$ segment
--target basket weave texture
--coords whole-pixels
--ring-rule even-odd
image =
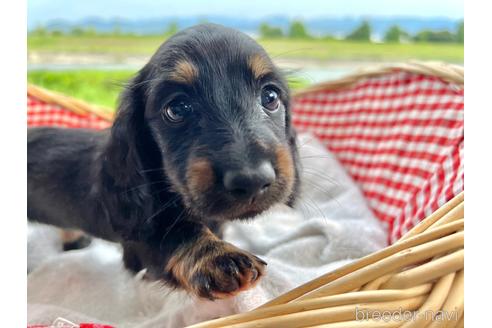
[[[238,328],[261,327],[354,327],[464,327],[464,194],[461,193],[419,224],[394,244],[382,250],[320,277],[287,293],[252,311],[206,322],[191,326],[195,328],[230,327]]]

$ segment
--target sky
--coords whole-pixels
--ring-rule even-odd
[[[354,17],[385,16],[449,17],[458,19],[463,18],[464,0],[324,0],[182,0],[28,0],[28,22],[30,26],[55,19],[62,19],[70,21],[76,21],[88,17],[138,19],[183,16],[205,16],[216,15],[249,18],[258,18],[276,15],[281,15],[293,18],[331,17],[350,16]]]

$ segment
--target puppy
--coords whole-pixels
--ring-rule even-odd
[[[186,29],[167,40],[131,81],[121,96],[116,118],[111,129],[104,131],[91,131],[79,129],[39,128],[28,130],[28,218],[64,228],[76,228],[98,237],[122,244],[125,267],[136,272],[147,267],[147,276],[202,297],[213,299],[231,296],[254,285],[264,272],[265,262],[253,255],[221,240],[220,226],[228,220],[252,218],[277,203],[293,204],[298,188],[298,158],[294,131],[291,125],[288,88],[285,81],[264,50],[253,39],[237,31],[217,25],[205,24]]]

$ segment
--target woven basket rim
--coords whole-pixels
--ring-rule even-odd
[[[292,96],[297,97],[316,92],[338,90],[348,88],[362,79],[380,76],[397,71],[401,71],[438,77],[444,81],[455,84],[460,87],[464,87],[464,67],[454,64],[436,61],[422,61],[412,60],[406,62],[391,64],[372,65],[340,78],[319,83],[309,86],[305,89],[294,92]]]
[[[58,105],[77,114],[84,115],[93,114],[100,118],[112,123],[114,116],[113,111],[109,108],[88,103],[88,102],[51,90],[29,83],[27,84],[27,95],[38,99],[46,103],[51,104]]]
[[[423,313],[429,310],[438,311],[456,311],[456,320],[447,326],[461,327],[464,315],[463,281],[464,273],[464,191],[450,200],[408,232],[397,242],[387,247],[325,274],[302,285],[274,299],[251,311],[232,315],[192,325],[190,328],[219,328],[232,326],[237,328],[266,327],[394,327],[407,326],[418,327],[430,325],[430,319],[420,316],[413,322],[390,323],[386,325],[369,320],[358,321],[353,317],[354,309],[358,307],[372,311],[379,311],[401,309]]]

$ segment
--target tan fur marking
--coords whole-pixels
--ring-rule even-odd
[[[173,71],[171,72],[170,77],[173,80],[180,83],[191,84],[198,78],[198,70],[196,66],[192,62],[185,60],[180,60],[175,66]]]
[[[188,187],[192,194],[198,194],[203,192],[212,187],[215,181],[215,177],[210,161],[206,159],[192,159],[192,163],[188,165],[186,174]]]
[[[185,289],[191,291],[194,289],[190,286],[189,281],[195,271],[196,272],[202,264],[203,260],[195,258],[194,253],[204,247],[207,243],[220,240],[209,230],[205,230],[195,242],[189,247],[180,248],[169,260],[165,268],[165,270],[172,273],[176,280],[178,280]]]
[[[207,276],[212,277],[217,281],[223,281],[223,279],[230,279],[233,277],[229,277],[215,265],[214,259],[228,254],[237,255],[238,253],[249,254],[228,243],[222,241],[208,229],[203,231],[199,238],[193,242],[193,244],[178,250],[169,260],[165,268],[166,272],[171,272],[173,276],[180,284],[184,288],[190,292],[198,294],[200,286],[194,286],[189,282],[196,273],[201,273]],[[263,264],[259,264],[256,259],[252,259],[252,263],[254,263],[256,272],[256,278],[254,279],[252,270],[248,270],[244,273],[237,272],[240,280],[239,288],[229,292],[223,292],[211,290],[210,295],[217,299],[225,298],[236,295],[240,292],[248,289],[254,286],[264,274]],[[203,253],[203,247],[211,247],[209,252]],[[204,254],[199,258],[197,257],[199,252]]]
[[[276,151],[277,165],[280,176],[284,178],[287,184],[287,189],[291,190],[293,186],[295,177],[294,163],[293,162],[292,155],[288,148],[284,146],[277,146]]]
[[[255,54],[249,58],[248,64],[252,72],[255,79],[259,79],[267,74],[272,72],[272,70],[271,63],[263,56],[259,54]]]

